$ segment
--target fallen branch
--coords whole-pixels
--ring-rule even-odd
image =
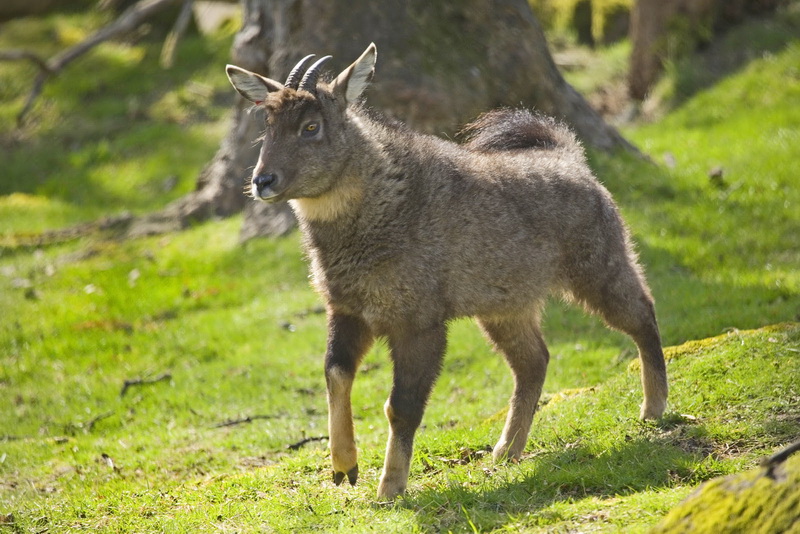
[[[299,449],[308,443],[317,441],[321,441],[328,440],[330,436],[319,436],[315,437],[308,437],[301,440],[297,442],[287,445],[286,448],[288,450],[297,450]]]
[[[137,232],[131,232],[132,228],[143,221],[147,225],[147,217],[154,218],[161,216],[167,210],[148,216],[139,217],[127,212],[117,215],[103,217],[97,220],[55,230],[49,230],[39,233],[12,233],[0,234],[0,254],[3,249],[37,248],[56,245],[82,238],[97,235],[101,239],[129,238],[171,232],[176,232],[186,227],[186,221],[166,227],[160,228],[155,231]],[[161,320],[165,318],[155,315],[151,320]],[[200,221],[206,218],[206,215],[192,220]],[[317,313],[313,309],[310,313]]]
[[[27,60],[33,63],[42,71],[49,71],[49,68],[47,64],[47,60],[32,51],[24,50],[13,50],[0,51],[0,61],[12,61]]]
[[[86,431],[90,432],[94,429],[95,424],[102,420],[106,419],[114,415],[114,411],[109,411],[98,415],[85,423],[84,422],[81,426],[86,429]]]
[[[259,419],[266,420],[273,419],[277,417],[273,415],[253,415],[238,419],[233,419],[227,420],[217,424],[213,425],[212,428],[219,428],[249,423]]]
[[[318,315],[326,313],[327,309],[323,306],[314,306],[316,307],[309,308],[295,313],[294,316],[298,318],[305,318],[311,315]]]
[[[126,10],[113,22],[99,30],[86,39],[46,60],[32,52],[24,50],[13,50],[0,53],[0,60],[26,60],[31,61],[39,67],[39,72],[34,80],[32,88],[22,109],[17,116],[17,124],[21,125],[36,99],[40,94],[46,81],[59,73],[70,63],[99,44],[121,34],[131,32],[149,17],[171,5],[175,4],[180,0],[141,0]]]
[[[182,8],[177,19],[172,29],[165,39],[162,49],[160,60],[161,67],[165,69],[171,68],[174,63],[175,52],[177,48],[177,44],[186,32],[188,28],[192,13],[193,0],[184,0]]]
[[[148,385],[154,384],[163,381],[167,381],[172,379],[171,373],[165,373],[155,378],[149,379],[137,379],[125,380],[122,388],[120,392],[120,397],[122,397],[127,393],[128,389],[135,386]]]
[[[766,476],[775,479],[774,469],[787,460],[792,455],[800,451],[800,439],[768,457],[764,458],[761,462],[761,466],[767,468]]]
[[[81,430],[85,432],[91,432],[96,424],[100,421],[108,418],[114,415],[114,411],[108,411],[94,417],[86,422],[68,423],[65,427],[65,431],[69,433],[74,431]]]
[[[41,247],[59,244],[98,233],[109,233],[115,235],[124,234],[136,218],[130,213],[124,213],[119,215],[107,216],[92,222],[83,223],[70,227],[33,234],[22,234],[8,233],[0,237],[0,249],[5,248],[11,249]]]

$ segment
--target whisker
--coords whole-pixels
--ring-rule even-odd
[[[244,184],[243,188],[243,192],[246,197],[256,199],[252,192],[251,181],[250,174],[252,173],[248,171],[248,175],[243,179]],[[251,166],[245,170],[249,171],[253,171],[252,170],[255,166]]]
[[[262,132],[253,142],[252,146],[254,147],[264,141],[266,136],[266,131],[262,131]]]

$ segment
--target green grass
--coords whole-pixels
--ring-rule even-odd
[[[529,0],[528,2],[550,39],[567,39],[574,40],[576,8],[579,0]],[[591,26],[593,37],[599,41],[603,40],[603,28],[606,18],[616,9],[621,9],[630,12],[634,4],[633,0],[591,0]]]
[[[227,113],[234,100],[220,68],[228,59],[231,36],[229,31],[207,38],[189,34],[180,44],[174,69],[162,70],[158,65],[161,37],[153,35],[129,42],[105,42],[79,59],[45,85],[44,90],[22,128],[16,128],[16,121],[35,75],[35,69],[26,63],[0,63],[0,148],[3,152],[3,172],[0,176],[0,234],[36,232],[90,220],[109,213],[151,211],[191,190],[201,166],[209,160],[225,130]],[[108,20],[92,11],[87,14],[56,14],[40,19],[22,19],[5,23],[0,34],[0,49],[29,47],[46,57],[84,38]]]
[[[381,408],[391,385],[391,366],[382,344],[369,352],[352,392],[362,474],[356,487],[333,487],[324,439],[289,451],[286,445],[327,435],[325,388],[321,359],[326,336],[319,298],[310,290],[298,236],[238,244],[240,217],[206,223],[177,234],[121,242],[90,236],[38,249],[15,246],[17,237],[123,211],[144,212],[159,208],[188,189],[224,133],[229,91],[219,66],[226,63],[230,33],[206,41],[191,36],[181,48],[176,69],[164,73],[157,68],[158,38],[106,46],[51,84],[22,131],[12,125],[27,86],[16,79],[25,66],[0,64],[0,91],[6,91],[0,109],[5,167],[0,182],[0,378],[0,532],[141,531],[180,532],[321,531],[384,532],[566,531],[645,532],[704,480],[754,467],[759,458],[800,434],[800,231],[800,195],[794,170],[799,151],[800,41],[789,37],[767,57],[758,56],[712,85],[701,84],[660,122],[630,127],[625,133],[654,158],[655,164],[624,155],[591,154],[592,166],[617,199],[631,227],[656,298],[665,345],[672,390],[668,416],[656,424],[636,420],[641,396],[632,343],[575,309],[555,301],[548,309],[545,328],[552,356],[542,405],[520,464],[494,465],[485,450],[498,438],[512,384],[505,362],[491,351],[473,323],[464,319],[451,324],[447,359],[418,437],[408,495],[391,506],[374,500],[388,428]],[[49,52],[48,36],[75,39],[83,23],[102,24],[102,17],[65,14],[7,24],[0,36],[0,49],[22,35],[41,36],[32,42]],[[127,380],[160,378],[164,380],[121,389]],[[722,184],[711,181],[707,171],[723,166]],[[165,193],[163,180],[176,175],[178,185]],[[219,424],[255,415],[251,423]]]
[[[737,72],[752,61],[760,59],[769,59],[776,54],[780,54],[790,43],[796,43],[796,36],[800,30],[800,2],[795,0],[788,2],[771,17],[747,20],[726,30],[696,54],[669,59],[665,65],[666,73],[653,89],[645,108],[667,103],[666,108],[682,103],[693,96],[698,90],[711,87],[721,80]],[[752,78],[750,83],[757,83],[757,79]],[[742,47],[743,42],[749,43]]]

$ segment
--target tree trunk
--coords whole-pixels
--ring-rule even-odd
[[[3,0],[0,4],[0,21],[10,20],[17,17],[33,16],[43,14],[53,10],[59,8],[62,3],[57,0]]]
[[[710,28],[716,0],[637,0],[631,16],[631,34],[632,48],[629,75],[629,94],[634,99],[643,100],[660,74],[666,59],[680,55],[678,48],[694,48],[694,41],[705,26]]]
[[[328,66],[335,73],[348,66],[373,40],[378,46],[377,73],[367,97],[368,104],[427,133],[451,135],[480,113],[501,106],[529,106],[566,120],[587,144],[605,150],[621,147],[633,151],[637,150],[608,125],[560,75],[550,55],[545,37],[526,0],[463,0],[455,3],[442,0],[397,0],[381,2],[366,0],[244,0],[244,25],[233,45],[233,63],[282,81],[296,61],[309,53],[334,55]],[[285,204],[275,206],[246,201],[241,192],[247,171],[258,159],[252,144],[262,120],[244,112],[239,104],[231,131],[212,162],[205,168],[195,193],[171,206],[172,214],[185,216],[172,227],[184,227],[188,218],[212,215],[226,215],[246,206],[242,238],[283,233],[292,227],[293,219]]]
[[[251,104],[239,99],[233,114],[231,128],[211,162],[207,164],[201,173],[194,191],[168,205],[164,210],[136,220],[132,224],[128,232],[131,237],[164,233],[183,229],[193,223],[216,217],[225,217],[240,212],[247,205],[249,215],[245,218],[257,217],[263,228],[263,235],[281,235],[292,229],[295,223],[293,215],[287,204],[270,205],[261,203],[248,202],[243,190],[249,177],[248,170],[253,167],[258,157],[258,148],[254,143],[263,124],[262,111],[251,109]],[[275,21],[282,19],[279,8],[288,6],[289,2],[271,2],[267,0],[243,0],[243,26],[236,36],[232,47],[232,62],[247,69],[264,73],[270,73],[270,58],[274,57],[274,42],[279,42],[281,29],[276,29]],[[246,224],[242,232],[242,240],[256,236],[248,233]],[[224,76],[224,66],[220,64],[220,73]]]
[[[773,11],[781,4],[780,0],[637,0],[632,12],[630,32],[632,47],[629,76],[629,95],[638,100],[644,100],[663,69],[665,62],[676,59],[695,50],[698,44],[709,41],[715,33],[739,22],[748,15],[757,15]]]

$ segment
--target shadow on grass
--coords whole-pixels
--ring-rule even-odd
[[[697,183],[673,170],[618,155],[612,157],[590,152],[590,159],[600,178],[617,200],[633,233],[636,248],[656,301],[656,309],[664,345],[671,345],[719,334],[733,328],[754,328],[788,320],[800,320],[796,303],[800,295],[788,284],[783,284],[773,273],[793,270],[792,244],[795,238],[784,195],[759,194],[755,197],[735,197],[735,193],[714,190],[707,182],[707,176],[699,175]]]
[[[656,304],[656,311],[664,347],[678,345],[687,341],[719,335],[734,329],[751,329],[782,322],[800,320],[797,304],[800,295],[787,289],[766,283],[733,284],[705,280],[702,273],[695,273],[670,251],[660,248],[639,244],[638,249]],[[581,308],[569,304],[552,302],[548,305],[544,323],[545,338],[551,348],[560,344],[595,346],[616,346],[631,358],[636,356],[635,346],[627,336],[608,330],[599,318],[587,315]]]
[[[541,436],[547,436],[548,449],[534,453],[518,465],[492,467],[473,464],[465,472],[457,469],[444,473],[447,483],[410,494],[402,504],[414,511],[421,530],[481,531],[502,528],[541,526],[580,520],[607,507],[620,507],[617,498],[648,493],[662,493],[673,488],[694,486],[706,480],[738,470],[746,463],[794,440],[800,428],[800,398],[793,382],[798,362],[792,355],[800,337],[797,324],[786,324],[774,327],[774,341],[770,329],[754,335],[726,336],[719,346],[707,346],[699,358],[690,352],[681,356],[682,365],[673,366],[675,408],[698,414],[694,417],[672,412],[656,423],[642,423],[624,418],[609,419],[599,434],[576,422],[587,431],[580,432],[569,422],[556,433],[547,417],[540,418]],[[625,383],[611,382],[591,399],[583,398],[584,408],[560,413],[561,421],[569,413],[607,413],[636,382],[632,373],[627,374]],[[655,494],[650,501],[637,495],[636,505],[660,509],[664,500]],[[774,374],[769,378],[756,374],[766,366]],[[704,390],[704,382],[718,384],[714,390]],[[560,439],[569,429],[573,430],[572,437]]]
[[[486,481],[477,487],[453,483],[445,490],[428,489],[413,493],[404,499],[401,505],[413,509],[422,530],[455,531],[492,530],[516,521],[522,516],[526,525],[544,526],[560,519],[558,510],[549,509],[553,504],[573,502],[588,498],[603,499],[626,496],[649,490],[702,481],[721,474],[712,464],[705,468],[704,461],[718,447],[712,440],[702,437],[706,432],[692,424],[693,431],[677,440],[671,431],[652,437],[628,438],[621,447],[597,453],[588,445],[581,445],[555,452],[546,452],[522,461],[517,471],[513,466],[491,470],[485,469]],[[505,471],[511,480],[497,483],[493,478],[502,476]]]
[[[648,280],[655,298],[658,319],[664,346],[680,344],[693,339],[701,339],[721,334],[734,329],[751,329],[789,320],[800,320],[796,303],[799,296],[787,289],[766,283],[746,283],[738,284],[715,282],[703,279],[704,273],[695,273],[667,250],[654,247],[640,246],[639,251],[647,268]]]
[[[712,86],[728,76],[744,68],[753,60],[771,54],[777,54],[795,41],[800,30],[800,10],[792,6],[787,6],[771,16],[753,18],[731,28],[699,54],[680,60],[673,66],[675,95],[673,105],[676,107],[704,89]]]

